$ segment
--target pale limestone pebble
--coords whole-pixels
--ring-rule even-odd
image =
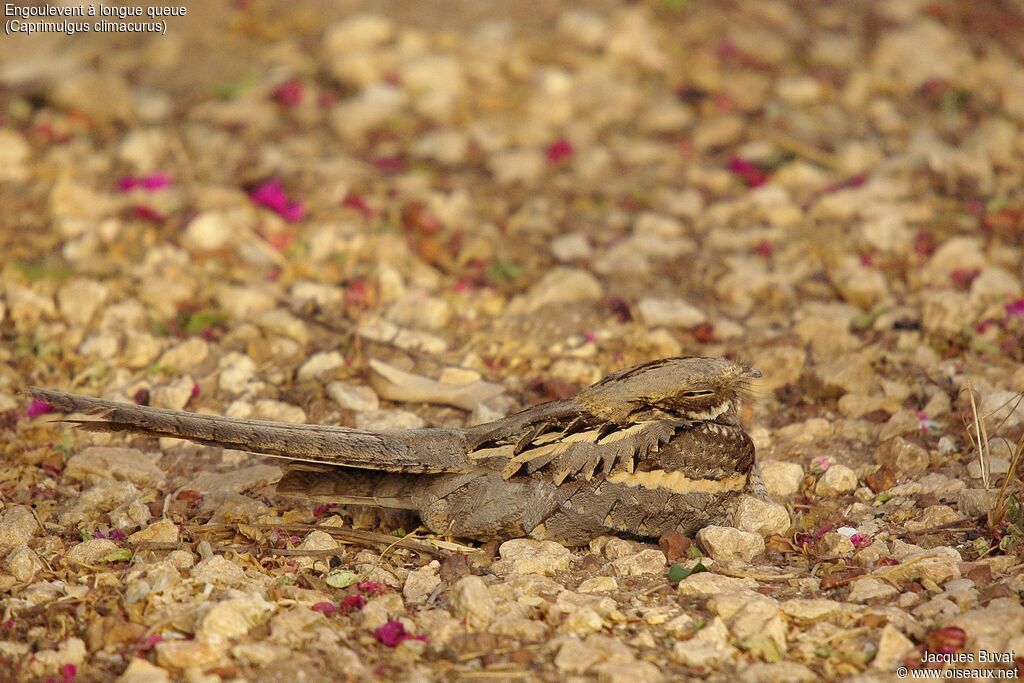
[[[899,590],[888,583],[881,580],[869,577],[864,577],[856,580],[853,584],[847,598],[850,602],[861,603],[865,603],[871,601],[878,601],[894,597],[899,594]]]
[[[844,300],[863,309],[868,310],[889,298],[888,282],[880,270],[863,265],[859,258],[851,256],[845,259],[835,270],[830,273],[831,279],[836,286]]]
[[[799,623],[808,624],[824,621],[829,621],[845,614],[850,607],[834,600],[809,598],[794,598],[780,603],[780,609],[784,615]]]
[[[329,533],[319,530],[313,530],[298,545],[296,549],[318,553],[316,555],[304,557],[300,556],[294,558],[296,563],[304,569],[311,569],[318,572],[325,573],[330,570],[330,557],[319,555],[320,551],[329,551],[339,549],[339,544]]]
[[[962,515],[951,507],[946,505],[933,505],[927,507],[918,519],[908,520],[905,522],[904,526],[908,531],[919,532],[927,529],[931,529],[954,522],[962,518]]]
[[[140,495],[116,507],[108,512],[108,516],[111,526],[122,531],[138,528],[147,525],[153,516],[149,508]]]
[[[183,410],[194,394],[196,383],[191,376],[186,375],[169,383],[153,387],[150,393],[152,407],[176,410]]]
[[[734,513],[733,524],[738,530],[754,533],[764,537],[776,535],[786,535],[791,525],[790,515],[783,505],[763,500],[754,496],[744,495],[740,500]]]
[[[601,535],[590,540],[588,546],[591,551],[596,554],[600,554],[608,560],[615,560],[629,556],[639,552],[645,548],[644,544],[615,536],[605,535]]]
[[[225,657],[230,643],[225,640],[197,639],[193,640],[165,640],[155,645],[157,662],[161,667],[187,670],[195,668],[205,668],[215,665]]]
[[[648,575],[652,574],[659,575],[665,572],[666,566],[665,555],[659,550],[647,549],[640,552],[613,560],[610,565],[615,575],[623,577]]]
[[[785,498],[795,495],[799,490],[804,478],[804,469],[799,463],[776,461],[769,461],[759,463],[762,480],[769,494],[776,497]]]
[[[914,551],[900,557],[894,543],[893,554],[901,560],[899,565],[879,567],[872,572],[872,576],[885,580],[896,586],[902,585],[909,581],[931,581],[938,585],[960,577],[959,565],[962,559],[959,553],[953,548],[941,546],[927,550]]]
[[[190,221],[181,236],[180,244],[192,253],[215,251],[238,244],[251,235],[255,224],[256,214],[246,208],[227,208],[223,209],[210,209],[201,212]]]
[[[171,519],[162,519],[152,524],[147,527],[128,536],[127,541],[132,545],[145,542],[170,543],[177,543],[179,539],[179,528]]]
[[[841,534],[834,532],[827,532],[816,544],[816,549],[824,558],[835,559],[851,555],[853,554],[855,547],[849,538]]]
[[[501,544],[499,548],[500,566],[495,568],[495,573],[510,575],[527,574],[536,574],[549,575],[568,569],[575,556],[565,547],[553,541],[541,541],[530,539],[512,539]]]
[[[599,380],[603,375],[600,369],[592,363],[576,358],[560,358],[550,365],[546,375],[553,379],[583,385],[589,385]]]
[[[283,308],[277,308],[258,314],[254,321],[261,329],[270,334],[281,335],[302,344],[306,344],[312,339],[308,324]]]
[[[901,437],[895,437],[881,444],[875,452],[875,458],[878,463],[893,465],[898,472],[905,474],[920,474],[926,471],[930,463],[930,456],[927,450],[916,444]]]
[[[646,325],[653,326],[679,327],[688,328],[697,326],[707,321],[707,317],[704,312],[682,299],[670,299],[649,297],[640,300],[637,305],[637,312],[640,318]]]
[[[524,294],[513,299],[506,311],[511,315],[519,315],[530,314],[547,305],[556,303],[561,304],[579,303],[599,300],[604,293],[600,282],[586,270],[561,267],[556,267],[548,272]]]
[[[424,566],[409,572],[405,579],[402,591],[403,597],[408,604],[417,605],[424,604],[441,582],[439,574],[440,563],[435,560]]]
[[[65,560],[70,564],[86,565],[90,566],[99,564],[103,562],[105,558],[119,549],[117,545],[113,541],[106,539],[90,539],[74,545],[65,556]]]
[[[735,639],[741,643],[754,639],[765,638],[770,639],[781,654],[787,651],[787,627],[777,600],[757,593],[740,592],[713,596],[708,603],[709,609],[724,620]]]
[[[334,371],[344,366],[345,362],[344,358],[340,352],[336,351],[324,351],[313,354],[298,368],[297,377],[300,381],[317,379]]]
[[[21,505],[12,505],[3,510],[0,514],[0,552],[6,552],[18,546],[25,545],[35,534],[39,527],[39,523],[33,512],[29,507]]]
[[[409,101],[409,96],[401,89],[385,83],[375,83],[364,88],[354,97],[344,100],[334,107],[330,115],[331,127],[345,140],[355,140],[369,131],[384,124],[404,111]]]
[[[121,675],[116,679],[115,683],[170,683],[171,679],[170,674],[167,670],[157,666],[142,658],[136,657],[131,659],[128,665]]]
[[[324,51],[328,56],[343,55],[355,51],[378,47],[392,40],[396,34],[396,27],[392,20],[382,15],[369,13],[360,13],[332,25],[325,31],[323,46]]]
[[[20,133],[10,128],[5,128],[0,131],[0,180],[16,183],[25,181],[30,175],[26,163],[31,155],[31,147]]]
[[[196,582],[210,584],[217,586],[236,586],[245,584],[248,580],[243,570],[236,564],[218,555],[213,555],[201,561],[191,569],[191,576]]]
[[[508,186],[519,184],[529,187],[535,185],[545,172],[546,164],[544,155],[540,150],[532,148],[516,148],[497,152],[489,157],[487,165],[497,185]]]
[[[56,649],[39,650],[34,653],[28,663],[28,669],[34,676],[42,676],[59,673],[63,667],[70,665],[80,667],[86,659],[87,651],[84,641],[76,637],[72,637],[60,643]]]
[[[250,356],[233,351],[222,356],[218,362],[219,373],[218,380],[218,387],[222,390],[234,395],[246,393],[253,393],[263,388],[265,384],[256,379],[256,363]]]
[[[449,303],[442,298],[429,296],[419,290],[411,290],[391,304],[385,315],[386,319],[400,326],[426,330],[436,332],[444,329],[452,319],[453,312]]]
[[[222,286],[215,291],[215,299],[221,308],[234,318],[241,320],[249,320],[254,316],[274,309],[278,304],[277,299],[271,290],[265,288],[249,286]]]
[[[976,316],[971,306],[968,295],[960,292],[939,291],[930,291],[922,293],[922,311],[921,320],[924,330],[934,335],[945,337],[950,337],[959,333],[972,324]]]
[[[400,593],[390,593],[370,599],[357,616],[361,627],[371,631],[394,619],[405,616],[405,608]]]
[[[200,618],[196,634],[196,639],[220,642],[243,636],[253,627],[267,620],[276,609],[276,605],[263,599],[258,595],[229,590],[227,599],[214,603],[208,607]]]
[[[592,634],[583,639],[573,635],[558,637],[552,645],[559,649],[554,659],[554,665],[560,671],[571,674],[584,674],[600,663],[632,662],[636,659],[631,650],[618,639],[600,634]]]
[[[560,632],[568,634],[585,635],[599,632],[606,628],[607,625],[604,618],[594,609],[586,606],[582,606],[568,613],[567,615],[558,626]]]
[[[716,616],[703,628],[698,631],[694,637],[684,641],[677,641],[673,647],[672,656],[674,660],[686,666],[710,668],[715,667],[739,655],[738,650],[729,643],[729,632],[723,620]]]
[[[420,158],[431,160],[447,166],[456,166],[465,162],[469,148],[469,138],[463,131],[451,129],[438,129],[427,132],[417,138],[412,147],[413,154]]]
[[[692,139],[694,147],[700,151],[704,152],[734,144],[739,141],[747,124],[744,118],[737,114],[726,114],[700,120],[694,131]]]
[[[231,648],[230,652],[232,657],[236,660],[249,665],[261,666],[290,657],[293,653],[287,648],[260,643],[241,643]]]
[[[970,298],[972,306],[977,310],[983,310],[988,306],[994,306],[998,312],[1005,312],[1003,305],[1007,299],[1018,299],[1021,295],[1021,279],[1005,269],[998,266],[987,266],[972,280],[970,288]]]
[[[240,493],[258,487],[274,483],[282,476],[281,467],[260,464],[236,469],[222,473],[206,472],[198,474],[188,483],[187,488],[205,494],[217,492],[227,492]]]
[[[793,384],[798,380],[806,365],[807,359],[807,354],[805,350],[787,346],[774,346],[758,353],[754,364],[763,375],[763,379],[758,382],[756,386],[765,391],[771,391],[788,384]]]
[[[988,514],[995,506],[999,498],[997,489],[988,489],[975,488],[961,490],[957,499],[957,508],[960,515],[975,518]]]
[[[495,602],[482,578],[470,575],[461,578],[451,588],[448,599],[454,616],[463,621],[469,631],[479,631],[487,629],[494,618],[496,613]]]
[[[73,325],[83,326],[88,324],[110,296],[110,291],[108,286],[96,280],[85,278],[75,278],[62,286],[57,293],[57,305],[64,318]]]
[[[551,241],[550,246],[551,251],[556,260],[563,263],[586,259],[590,258],[593,252],[593,247],[586,234],[579,232],[574,232],[558,236]]]
[[[691,126],[695,118],[693,108],[681,102],[677,98],[670,96],[663,96],[655,99],[645,108],[638,123],[639,130],[643,132],[657,135],[664,134],[678,134]]]
[[[873,669],[890,672],[894,670],[897,665],[902,662],[905,655],[914,647],[914,643],[892,624],[886,624],[881,630],[875,656],[871,664]]]
[[[634,276],[650,273],[651,265],[647,256],[639,251],[630,240],[624,240],[605,249],[593,260],[592,269],[599,274],[607,276],[630,274]]]
[[[815,487],[815,491],[818,495],[827,496],[838,496],[853,492],[857,486],[857,475],[852,469],[844,465],[833,465],[820,476]]]
[[[909,252],[913,244],[913,231],[907,224],[903,217],[895,213],[882,214],[866,218],[864,219],[859,235],[866,245],[885,253],[905,254]]]
[[[941,623],[946,622],[961,613],[961,609],[952,601],[942,596],[936,596],[913,608],[911,612],[916,618],[925,623]],[[929,584],[923,581],[921,584],[927,588]]]
[[[360,324],[357,330],[358,334],[367,339],[389,343],[403,349],[424,351],[433,354],[440,354],[447,350],[448,345],[442,338],[426,332],[403,329],[386,320],[379,318],[369,318]]]
[[[4,393],[0,393],[0,413],[6,412],[15,409],[19,406],[19,402],[9,395]],[[2,322],[2,315],[0,315],[0,322]],[[0,307],[2,307],[1,303]]]
[[[717,561],[729,561],[750,562],[765,550],[765,543],[763,537],[758,534],[738,530],[730,527],[712,526],[707,526],[697,532],[696,539],[708,555]]]
[[[86,338],[78,348],[78,351],[81,355],[92,358],[107,360],[113,359],[119,353],[121,345],[120,339],[116,336],[111,334],[95,334]]]
[[[577,588],[577,592],[586,594],[597,593],[605,593],[614,591],[618,589],[618,582],[614,577],[608,576],[597,576],[584,580]]]
[[[736,578],[708,572],[700,572],[689,576],[679,582],[677,590],[680,595],[687,596],[706,596],[744,591],[752,592],[758,588],[758,583],[754,579],[746,578]]]
[[[809,345],[813,357],[819,361],[829,360],[842,353],[853,349],[861,343],[850,331],[851,322],[860,312],[849,304],[812,302],[801,306],[796,315],[797,322],[793,329],[804,343]]]
[[[986,423],[990,430],[997,428],[1007,430],[1012,429],[1024,422],[1024,400],[1020,400],[1020,392],[1006,390],[991,390],[982,393],[977,407],[979,415],[983,415]]]
[[[102,479],[70,501],[58,516],[60,523],[66,525],[77,524],[92,516],[105,512],[109,512],[119,507],[135,501],[139,498],[139,490],[129,481],[114,481],[107,479]],[[0,529],[7,528],[0,525]]]
[[[956,499],[960,492],[966,488],[966,484],[959,479],[936,473],[927,473],[919,478],[892,487],[886,493],[894,497],[899,496],[934,495],[941,499],[948,500]]]
[[[7,555],[4,562],[4,569],[20,583],[30,583],[36,574],[47,566],[37,554],[26,545],[22,544],[14,547]]]
[[[355,417],[355,427],[358,429],[374,431],[392,429],[416,429],[424,426],[425,422],[422,417],[409,411],[401,410],[368,410],[356,412]]]

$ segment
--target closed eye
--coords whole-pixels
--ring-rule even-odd
[[[696,398],[709,396],[713,394],[714,392],[710,390],[695,390],[691,391],[683,392],[682,396],[688,398]]]

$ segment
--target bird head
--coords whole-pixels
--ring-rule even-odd
[[[678,357],[647,362],[611,374],[580,392],[575,399],[592,415],[607,421],[622,424],[645,419],[666,418],[727,422],[735,422],[739,402],[747,393],[751,381],[762,378],[761,373],[756,368],[722,358],[698,357]]]

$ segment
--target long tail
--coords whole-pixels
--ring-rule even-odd
[[[76,412],[95,415],[96,419],[68,420],[80,428],[92,431],[120,431],[140,433],[158,437],[175,437],[203,444],[252,452],[299,461],[314,462],[393,472],[425,473],[462,472],[469,468],[465,433],[455,430],[425,429],[371,432],[340,427],[231,418],[140,406],[31,386],[30,395],[65,413]]]

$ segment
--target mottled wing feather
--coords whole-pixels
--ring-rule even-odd
[[[545,434],[525,450],[509,457],[501,475],[507,480],[525,468],[529,474],[549,467],[554,484],[560,485],[568,478],[582,478],[589,481],[599,470],[607,476],[618,466],[629,472],[633,471],[637,460],[645,458],[673,437],[678,430],[686,427],[687,423],[670,420],[658,420],[639,423],[609,433],[605,430],[597,429],[574,433],[567,436]]]

